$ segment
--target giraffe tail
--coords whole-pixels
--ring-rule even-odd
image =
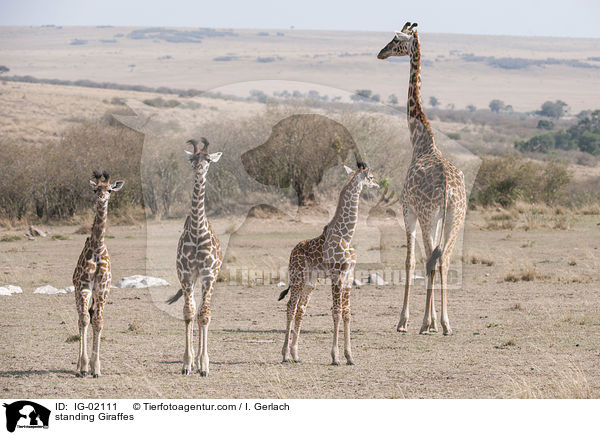
[[[182,289],[178,289],[180,290],[174,295],[166,301],[168,304],[172,304],[176,302],[181,296],[182,298],[183,293]]]
[[[436,264],[441,257],[442,255],[442,251],[439,245],[434,250],[429,258],[426,263],[426,273],[428,277],[433,271],[436,265]]]
[[[283,300],[288,293],[290,289],[290,286],[287,287],[289,288],[287,288],[280,293],[278,300],[279,301]]]

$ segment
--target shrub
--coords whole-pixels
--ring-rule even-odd
[[[505,103],[502,101],[497,99],[493,99],[489,104],[489,107],[492,112],[498,113],[506,107]]]
[[[155,97],[157,98],[143,100],[143,103],[150,106],[154,107],[167,108],[171,108],[179,106],[181,104],[179,101],[175,100],[165,100],[161,97]]]
[[[556,100],[555,102],[547,101],[543,103],[541,109],[538,114],[552,118],[557,119],[561,118],[565,113],[568,106],[566,103],[560,100]]]
[[[88,182],[93,170],[107,170],[114,178],[125,179],[125,188],[112,198],[110,204],[112,210],[134,205],[142,206],[141,186],[139,176],[139,163],[142,141],[141,135],[123,127],[113,127],[101,122],[85,122],[66,131],[59,142],[46,144],[42,150],[32,145],[20,145],[5,139],[0,144],[0,166],[2,172],[0,178],[0,217],[6,217],[12,220],[19,220],[33,215],[43,220],[70,218],[76,214],[89,210],[93,200],[93,193]]]
[[[577,124],[567,129],[542,135],[535,136],[526,141],[515,141],[515,147],[522,152],[538,152],[547,153],[555,149],[570,150],[579,149],[580,151],[595,155],[600,155],[600,109],[593,112],[584,114],[580,118]]]
[[[553,130],[555,125],[553,124],[555,123],[549,120],[539,120],[537,126],[538,129],[549,130]]]
[[[513,155],[503,157],[484,157],[472,190],[470,200],[473,204],[482,206],[499,205],[505,207],[513,205],[518,198],[531,203],[542,202],[549,204],[564,203],[567,199],[567,188],[572,177],[564,164],[555,161],[551,161],[544,164],[526,160]]]

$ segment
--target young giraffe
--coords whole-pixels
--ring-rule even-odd
[[[424,334],[437,332],[433,287],[436,264],[439,264],[441,295],[441,322],[444,335],[452,335],[447,312],[447,277],[451,254],[458,235],[465,219],[466,199],[463,173],[444,157],[435,144],[434,135],[423,109],[421,101],[420,46],[418,34],[414,29],[418,24],[406,23],[403,28],[378,54],[378,59],[385,59],[391,56],[410,56],[410,73],[407,109],[407,116],[413,151],[402,194],[402,202],[407,241],[406,278],[404,302],[397,330],[406,333],[409,316],[409,303],[410,287],[415,265],[414,251],[417,221],[421,228],[426,256],[427,290],[425,313],[420,333]],[[441,229],[438,233],[438,225],[441,219]]]
[[[350,293],[356,262],[356,253],[350,244],[357,225],[359,197],[363,186],[378,187],[365,163],[357,163],[359,169],[355,171],[345,166],[347,173],[352,175],[341,191],[335,215],[324,228],[322,234],[316,238],[299,242],[291,252],[289,264],[289,287],[280,294],[279,300],[282,300],[291,288],[290,298],[287,305],[287,320],[286,333],[282,351],[284,363],[292,360],[298,362],[298,342],[301,325],[311,294],[315,287],[319,278],[331,278],[333,303],[332,312],[334,327],[333,332],[332,365],[339,365],[338,334],[340,319],[344,319],[344,351],[348,366],[354,364],[350,343]],[[292,328],[292,322],[295,318],[294,333],[291,344],[289,345]]]
[[[204,203],[206,178],[210,163],[218,161],[223,153],[219,152],[210,154],[207,151],[209,144],[205,138],[200,138],[204,146],[200,151],[198,147],[198,142],[192,139],[187,142],[193,146],[194,153],[186,152],[195,172],[195,178],[191,211],[185,223],[183,232],[179,241],[177,253],[177,272],[182,288],[171,298],[167,301],[170,305],[184,295],[183,315],[186,327],[186,334],[182,373],[187,376],[192,372],[194,355],[193,344],[193,322],[196,309],[194,294],[196,283],[200,278],[202,287],[202,303],[198,313],[199,335],[199,350],[196,362],[196,366],[201,376],[209,376],[208,337],[208,327],[211,319],[210,302],[216,280],[222,265],[223,256],[219,241],[207,218]]]
[[[101,376],[100,365],[100,338],[103,327],[103,310],[110,291],[111,281],[111,264],[104,238],[106,230],[108,201],[112,192],[120,190],[124,184],[122,180],[110,185],[110,176],[106,171],[102,174],[94,172],[95,181],[89,180],[96,195],[96,213],[90,236],[86,240],[84,247],[73,275],[76,303],[79,318],[80,346],[77,368],[77,375],[83,377],[87,376],[89,368],[89,360],[87,352],[87,330],[91,319],[93,331],[93,346],[91,366],[93,378]]]

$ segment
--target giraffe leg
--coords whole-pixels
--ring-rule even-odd
[[[355,365],[352,355],[350,336],[350,323],[351,319],[350,300],[350,291],[352,289],[348,286],[343,289],[342,294],[342,316],[344,323],[344,354],[348,365]]]
[[[332,278],[332,300],[333,298],[332,314],[334,327],[333,328],[333,342],[331,351],[332,361],[332,365],[340,365],[339,359],[338,338],[339,330],[339,326],[341,319],[341,313],[342,283],[340,278],[341,277],[337,276]]]
[[[433,286],[435,274],[435,267],[426,278],[426,284],[427,288],[425,310],[422,326],[419,333],[422,334],[428,334],[437,331],[435,323],[435,313],[433,303],[434,298],[433,295],[434,290]],[[419,222],[422,230],[426,259],[430,257],[433,250],[433,242],[436,238],[437,220],[430,221],[424,220]]]
[[[410,289],[416,264],[415,257],[415,246],[416,232],[417,218],[415,214],[408,210],[407,210],[404,217],[407,240],[406,274],[404,300],[399,322],[396,331],[406,333],[407,331],[409,316]]]
[[[196,308],[194,297],[194,290],[193,285],[187,284],[182,284],[182,288],[184,299],[183,314],[185,325],[185,346],[183,358],[183,362],[182,375],[188,375],[192,373],[194,354],[193,345],[193,325]]]
[[[447,278],[449,266],[449,258],[444,258],[439,271],[440,275],[441,295],[441,323],[444,336],[445,335],[453,335],[452,329],[451,329],[448,317],[447,308]]]
[[[103,328],[103,314],[104,306],[110,290],[110,281],[108,275],[101,275],[96,278],[96,284],[94,289],[93,302],[91,321],[93,333],[93,344],[91,366],[91,371],[94,378],[101,376],[100,363],[100,345],[101,335]]]
[[[91,289],[83,289],[77,293],[78,302],[79,319],[78,323],[80,336],[80,341],[79,354],[77,368],[77,375],[81,377],[87,376],[89,369],[89,359],[87,351],[87,332],[90,322],[90,318],[89,307],[91,300],[92,293]]]
[[[209,375],[208,339],[208,330],[211,319],[210,302],[217,274],[203,279],[203,300],[202,305],[198,313],[199,337],[199,346],[197,364],[197,368],[201,376],[206,377]]]
[[[103,328],[103,318],[102,309],[97,306],[92,315],[91,324],[92,322],[93,338],[93,344],[91,365],[91,371],[94,378],[98,378],[101,374],[100,365],[100,345],[101,335]]]
[[[292,332],[292,323],[294,319],[296,312],[297,307],[301,294],[302,288],[304,287],[304,283],[301,287],[299,284],[293,283],[290,288],[290,296],[287,305],[287,317],[286,330],[282,352],[283,359],[282,362],[284,363],[292,361],[292,358],[290,352],[290,347],[289,345]]]
[[[298,343],[300,334],[301,326],[311,294],[315,287],[316,286],[309,283],[308,285],[304,287],[303,291],[299,299],[296,310],[294,326],[292,339],[290,348],[292,360],[298,363],[300,362],[298,355]]]
[[[449,323],[447,305],[447,279],[450,263],[450,258],[459,233],[464,221],[460,216],[455,214],[455,210],[453,208],[449,210],[447,218],[451,225],[451,229],[445,237],[444,252],[440,262],[441,299],[441,323],[444,336],[445,335],[454,335]]]

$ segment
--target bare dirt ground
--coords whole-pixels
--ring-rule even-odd
[[[61,237],[0,243],[0,274],[2,281],[23,286],[24,293],[1,298],[0,315],[0,386],[4,397],[171,397],[251,398],[262,397],[293,398],[438,398],[599,397],[600,383],[597,368],[600,358],[600,310],[598,299],[600,234],[598,216],[571,216],[566,230],[551,229],[555,217],[549,214],[534,224],[526,214],[514,218],[514,228],[490,230],[490,212],[469,212],[464,240],[462,288],[450,291],[449,312],[455,336],[419,336],[425,296],[422,281],[417,281],[412,298],[410,330],[405,336],[395,331],[403,290],[401,283],[384,286],[366,285],[352,291],[352,339],[356,366],[329,366],[332,331],[330,288],[320,284],[309,305],[300,344],[301,364],[280,364],[286,303],[276,301],[280,288],[254,281],[249,283],[221,282],[216,287],[210,337],[211,377],[180,376],[184,329],[179,317],[165,313],[162,301],[178,290],[173,261],[181,221],[150,222],[147,226],[110,226],[107,243],[112,256],[114,279],[145,272],[147,252],[164,260],[151,266],[171,283],[171,287],[147,289],[113,289],[106,310],[102,352],[103,376],[99,379],[75,378],[78,343],[71,338],[76,332],[77,319],[73,294],[33,295],[33,288],[46,283],[66,287],[86,235],[75,234],[76,227],[48,227],[50,233]],[[315,217],[309,220],[267,219],[248,224],[233,237],[225,265],[244,265],[272,255],[278,265],[298,240],[319,234],[326,217]],[[377,232],[362,221],[355,237],[360,259],[373,254],[378,243]],[[223,240],[232,229],[229,219],[213,220]],[[404,250],[398,250],[403,265]]]

